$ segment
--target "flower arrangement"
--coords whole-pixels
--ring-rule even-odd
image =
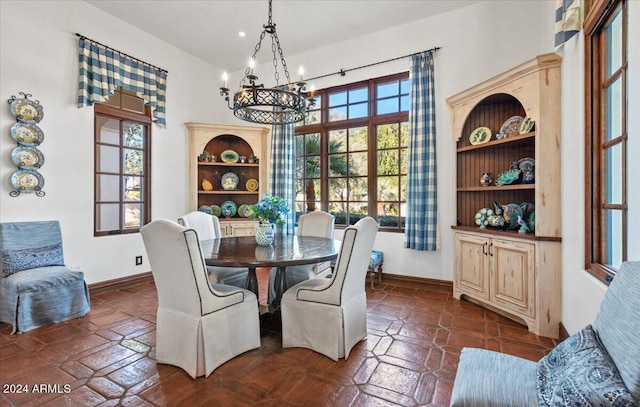
[[[282,227],[286,222],[285,215],[289,212],[289,208],[285,200],[278,196],[267,194],[265,194],[257,204],[250,206],[258,220],[263,223],[272,223]]]

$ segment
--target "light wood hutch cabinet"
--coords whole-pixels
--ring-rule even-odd
[[[456,158],[456,223],[453,227],[456,252],[454,296],[459,299],[463,296],[504,314],[528,326],[529,330],[538,335],[558,338],[560,317],[561,273],[561,220],[560,159],[561,57],[552,53],[541,55],[506,72],[447,99],[452,119],[452,130],[457,143]],[[521,235],[517,230],[507,230],[488,227],[482,230],[475,224],[475,214],[481,207],[493,208],[496,201],[502,204],[529,202],[535,205],[535,231]],[[526,157],[535,159],[534,183],[481,186],[480,179],[483,173],[490,172],[495,176],[509,169],[512,163]],[[532,132],[499,139],[495,138],[503,123],[512,116],[530,117],[536,122]],[[494,135],[489,142],[472,145],[468,137],[477,127],[489,127]]]
[[[186,126],[189,133],[189,210],[194,211],[203,205],[210,206],[214,204],[220,206],[227,201],[233,201],[238,208],[244,204],[254,204],[258,202],[260,196],[267,190],[268,170],[268,151],[270,144],[270,129],[266,127],[224,125],[188,122]],[[257,229],[257,221],[235,215],[228,218],[221,215],[220,220],[221,230],[223,237],[254,235]],[[220,155],[226,150],[232,150],[240,156],[248,157],[252,154],[258,159],[258,163],[223,162]],[[233,189],[223,189],[221,185],[223,177],[229,173],[235,174],[238,179],[237,187]],[[216,156],[216,161],[198,161],[198,156],[204,151]],[[258,180],[258,188],[254,191],[248,190],[246,183],[251,179]],[[213,184],[213,190],[205,190],[201,184],[205,178]]]

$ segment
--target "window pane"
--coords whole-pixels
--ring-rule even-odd
[[[347,196],[346,179],[344,178],[329,178],[329,201],[337,201],[346,200]]]
[[[124,214],[125,228],[138,228],[142,225],[140,221],[142,214],[142,204],[130,203],[124,205],[125,214]]]
[[[384,150],[378,152],[377,171],[378,175],[399,174],[399,154],[398,150]]]
[[[298,201],[303,202],[305,199],[305,181],[301,179],[296,179],[296,184],[295,201]]]
[[[329,132],[329,153],[338,152],[343,152],[347,150],[347,144],[346,140],[347,134],[346,129],[342,129]]]
[[[368,116],[368,104],[369,103],[365,102],[349,106],[349,118],[351,119],[356,118],[360,118]]]
[[[116,175],[96,175],[97,179],[96,184],[96,201],[120,201],[120,196],[119,192],[120,188],[120,177]]]
[[[622,111],[623,107],[622,92],[622,82],[621,78],[617,78],[609,87],[605,89],[606,105],[605,111],[606,115],[605,130],[605,137],[607,141],[620,136],[622,133],[622,117],[623,119]]]
[[[399,143],[398,124],[391,124],[387,125],[382,125],[377,127],[377,147],[380,149],[398,147]]]
[[[349,91],[349,104],[354,104],[352,103],[367,101],[368,99],[368,88],[364,87],[366,88],[362,88]]]
[[[124,145],[128,147],[143,148],[144,138],[144,128],[141,124],[128,122],[123,122],[124,140]]]
[[[301,179],[305,177],[305,168],[304,161],[305,163],[305,158],[297,155],[296,160],[296,179]]]
[[[329,156],[329,177],[344,176],[347,174],[347,154],[333,154]]]
[[[307,124],[315,124],[320,123],[321,119],[321,111],[319,110],[311,110],[306,117],[304,123]]]
[[[623,191],[622,187],[623,177],[622,144],[615,144],[605,150],[605,203],[614,204],[623,204]]]
[[[379,99],[386,98],[386,97],[398,95],[399,86],[397,81],[396,81],[388,83],[380,84],[377,85],[377,98]]]
[[[96,116],[95,120],[99,129],[98,134],[98,142],[118,145],[120,144],[119,127],[119,120],[116,120],[102,116]]]
[[[311,134],[307,134],[305,138],[305,154],[310,155],[316,155],[320,154],[320,135],[317,133],[313,133]]]
[[[349,151],[367,150],[368,146],[368,132],[366,127],[360,127],[354,128],[349,129]]]
[[[389,98],[387,99],[378,100],[377,105],[377,114],[381,115],[384,114],[393,113],[398,112],[399,107],[399,103],[398,98]]]
[[[296,157],[300,158],[305,152],[304,145],[305,147],[305,136],[303,135],[297,135],[295,138],[295,151]]]
[[[399,177],[395,176],[389,176],[385,177],[378,177],[377,200],[380,201],[395,201],[399,200]]]
[[[408,147],[408,137],[409,129],[408,122],[402,122],[400,125],[400,145],[404,147]]]
[[[119,155],[120,149],[117,147],[108,146],[104,145],[98,145],[98,155],[97,159],[98,163],[98,172],[107,172],[118,173],[120,172],[119,159]]]
[[[344,91],[342,92],[334,93],[329,95],[329,106],[331,107],[341,105],[346,105],[347,103],[347,93],[348,92]]]
[[[366,203],[368,194],[367,182],[366,178],[359,177],[357,178],[349,178],[349,194],[348,199],[351,201],[360,201]]]
[[[333,214],[335,217],[335,224],[338,225],[346,225],[346,212],[344,208],[344,204],[341,202],[332,202],[334,203],[329,203],[329,213]]]
[[[404,112],[405,111],[409,111],[410,105],[410,101],[409,96],[402,96],[401,99],[401,103],[400,110]]]
[[[400,157],[401,155],[400,164],[400,173],[403,174],[407,174],[408,160],[408,149],[404,148],[400,150]]]
[[[144,166],[143,165],[143,150],[124,149],[124,172],[127,174],[132,174],[143,175]]]
[[[347,108],[348,107],[344,106],[343,107],[335,108],[330,108],[329,111],[329,121],[334,121],[345,120],[347,117]]]
[[[606,39],[606,76],[608,77],[619,68],[622,66],[622,19],[620,9],[617,14],[605,31]]]
[[[141,192],[141,177],[135,176],[125,176],[124,179],[125,190],[124,193],[124,201],[138,201],[142,200]]]
[[[605,236],[606,258],[605,263],[612,266],[617,269],[621,264],[623,260],[622,258],[623,234],[623,218],[622,211],[618,210],[605,210],[605,219],[606,225],[604,230]]]
[[[306,178],[316,178],[320,177],[320,156],[313,156],[305,158],[305,170]]]
[[[401,94],[408,94],[409,92],[410,87],[410,83],[409,79],[405,79],[400,81],[400,90]]]
[[[101,231],[120,230],[119,221],[120,217],[119,212],[119,204],[96,204],[96,227],[97,231]]]
[[[363,152],[359,153],[354,153],[350,154],[349,169],[349,176],[366,176],[368,172],[367,159],[367,152]]]
[[[407,178],[406,176],[402,176],[400,177],[401,193],[400,200],[401,202],[406,202],[407,196],[406,194]],[[407,205],[404,203],[403,203],[403,205]],[[402,213],[404,214],[404,210]]]

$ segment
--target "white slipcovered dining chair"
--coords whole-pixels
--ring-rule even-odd
[[[361,340],[367,337],[366,318],[366,303],[365,284],[370,256],[378,228],[377,222],[372,217],[365,217],[345,230],[341,247],[331,278],[315,278],[301,282],[284,293],[281,304],[283,347],[302,347],[311,349],[337,361],[340,357],[348,358],[351,349]]]
[[[207,376],[220,365],[238,355],[261,346],[258,305],[256,295],[250,291],[225,285],[209,283],[202,252],[196,231],[167,220],[156,220],[141,228],[142,237],[145,245],[158,295],[156,338],[156,362],[181,367],[192,377]]]
[[[327,238],[333,239],[335,219],[334,215],[321,211],[315,211],[299,216],[296,232],[296,236],[305,236]],[[305,265],[299,265],[286,267],[286,287],[291,287],[303,281],[317,277],[326,277],[331,271],[331,261]],[[276,267],[271,269],[269,276],[269,287],[268,302],[270,303],[272,298],[275,298],[275,278],[277,271]]]
[[[221,237],[221,230],[218,217],[198,211],[194,211],[178,218],[178,223],[183,226],[194,229],[197,233],[200,240],[207,240]],[[211,283],[225,284],[247,289],[247,283],[248,269],[246,268],[207,266],[207,270],[209,274],[209,279]]]

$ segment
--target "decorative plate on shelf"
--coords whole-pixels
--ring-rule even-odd
[[[16,99],[11,100],[10,106],[10,110],[12,115],[21,122],[34,124],[40,122],[43,117],[43,109],[38,101],[31,100],[24,98]]]
[[[228,173],[223,174],[221,180],[221,185],[223,190],[236,190],[239,181],[238,177],[235,173],[231,172],[226,172]]]
[[[15,122],[10,129],[10,133],[12,138],[17,142],[23,145],[28,146],[36,146],[42,143],[44,138],[44,134],[40,128],[37,125],[19,122]]]
[[[469,137],[469,140],[472,145],[476,145],[481,144],[488,142],[491,138],[492,134],[491,130],[487,127],[479,127],[472,131]]]
[[[209,206],[205,205],[203,205],[198,208],[198,211],[211,215],[212,214],[212,210]]]
[[[246,217],[245,214],[246,209],[248,205],[244,204],[239,206],[237,212],[240,217]]]
[[[520,134],[520,127],[523,120],[522,116],[513,116],[505,121],[500,129],[500,133],[504,135],[504,137],[509,137],[514,136]]]
[[[535,165],[535,161],[534,159],[529,157],[526,157],[519,160],[518,161],[518,168],[522,171],[531,171],[534,169]]]
[[[212,211],[212,215],[219,217],[221,214],[221,210],[220,206],[214,204],[210,206],[210,210]]]
[[[521,171],[518,169],[511,169],[504,172],[499,175],[496,179],[495,184],[498,185],[508,185],[516,183],[520,179]]]
[[[239,159],[239,157],[238,153],[232,150],[224,150],[220,155],[221,160],[226,163],[237,163]]]
[[[222,215],[226,217],[230,217],[234,216],[237,212],[237,205],[232,201],[225,201],[220,205],[221,213]]]
[[[44,156],[40,150],[35,147],[17,146],[12,150],[11,157],[14,164],[20,168],[39,168],[43,165],[44,161]]]
[[[21,169],[14,172],[11,178],[11,181],[14,188],[22,192],[32,192],[41,190],[44,184],[44,179],[41,174],[34,170]]]
[[[252,192],[257,190],[259,185],[257,180],[255,179],[249,179],[246,183],[246,187],[247,191],[251,191]]]
[[[535,123],[533,119],[529,117],[525,117],[522,122],[519,129],[519,134],[524,134],[529,132],[533,130]]]

